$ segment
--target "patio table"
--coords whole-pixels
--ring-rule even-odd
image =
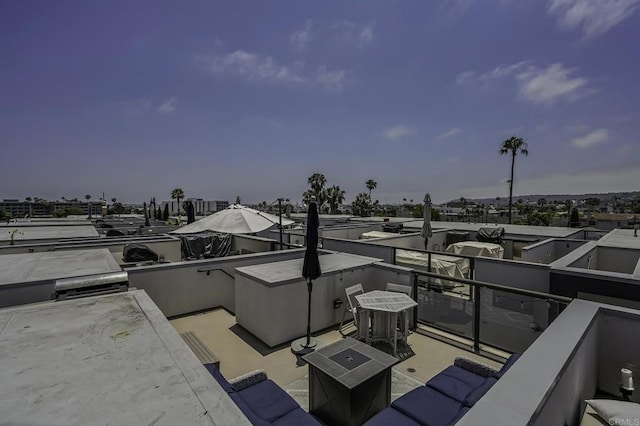
[[[397,357],[397,344],[398,334],[397,321],[398,313],[402,313],[416,306],[418,303],[406,294],[397,292],[375,290],[374,291],[354,296],[358,302],[360,319],[359,322],[359,336],[365,335],[365,341],[369,343],[374,340],[380,339],[389,342],[393,347],[393,354]],[[409,321],[409,316],[405,314],[402,323],[401,321],[403,339],[406,345],[407,332]],[[371,330],[368,329],[369,325],[368,316],[370,312],[372,316]]]

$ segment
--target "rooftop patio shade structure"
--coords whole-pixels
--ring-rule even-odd
[[[208,231],[235,234],[250,234],[260,232],[278,224],[280,220],[278,216],[255,210],[238,204],[234,204],[225,209],[208,216],[193,223],[175,230],[171,233],[184,234],[196,233]],[[294,221],[282,218],[282,225],[288,225],[294,223]]]
[[[313,351],[318,342],[311,339],[310,323],[311,317],[311,295],[313,287],[313,280],[321,276],[321,270],[318,256],[317,247],[319,239],[318,231],[319,225],[318,209],[315,201],[312,201],[309,206],[307,222],[306,249],[303,264],[302,275],[307,281],[308,299],[307,333],[306,338],[298,339],[292,343],[292,351],[296,354],[301,356]]]
[[[430,194],[427,192],[424,198],[423,215],[423,224],[421,232],[421,235],[424,239],[425,250],[427,249],[428,239],[432,236],[431,217],[431,201]]]

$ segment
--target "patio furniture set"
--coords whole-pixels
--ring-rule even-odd
[[[309,412],[304,411],[289,394],[267,377],[265,372],[258,370],[230,381],[226,380],[214,364],[204,364],[207,369],[240,409],[254,425],[318,425],[322,423],[334,425],[413,425],[442,426],[455,424],[505,373],[516,361],[520,355],[513,354],[499,371],[465,358],[456,358],[453,365],[448,367],[426,383],[390,403],[391,389],[391,367],[396,363],[396,359],[349,337],[303,357],[309,362],[309,377],[310,399]]]

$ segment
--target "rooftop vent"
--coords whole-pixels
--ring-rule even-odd
[[[59,279],[55,281],[55,292],[52,298],[58,301],[120,292],[124,292],[128,291],[128,276],[127,272],[117,272],[113,273]]]

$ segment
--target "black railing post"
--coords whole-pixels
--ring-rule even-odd
[[[431,260],[432,261],[431,253],[429,250],[428,255],[428,272],[432,272]]]
[[[392,247],[392,264],[396,265],[397,263],[396,258],[397,254],[397,250],[396,247]]]
[[[473,257],[469,259],[470,263],[469,279],[473,280],[475,277],[475,257],[474,259]]]
[[[411,272],[413,280],[412,278],[413,295],[414,301],[418,302],[418,274],[415,272]],[[413,318],[412,331],[415,331],[417,327],[418,317],[418,309],[419,305],[418,305],[413,308]]]
[[[480,312],[481,302],[480,304],[481,287],[478,285],[474,285],[473,293],[474,295],[474,311],[473,334],[473,349],[475,353],[479,352],[480,348]]]

